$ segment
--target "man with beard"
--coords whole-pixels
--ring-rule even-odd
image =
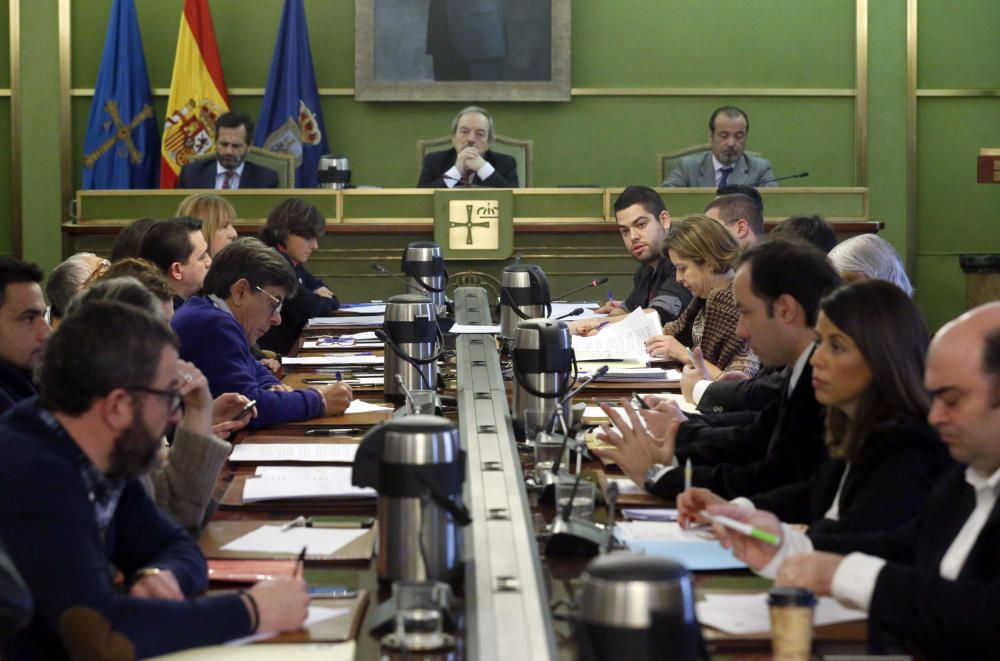
[[[669,187],[701,187],[720,188],[733,184],[741,184],[753,186],[777,186],[769,160],[745,153],[745,148],[750,126],[748,117],[744,111],[734,106],[723,106],[715,110],[710,117],[710,150],[689,155],[681,158],[662,186]]]
[[[112,301],[95,301],[68,315],[47,343],[38,378],[39,398],[18,403],[0,423],[0,533],[37,602],[30,626],[7,642],[2,651],[4,658],[136,658],[160,655],[184,648],[213,644],[255,632],[296,630],[304,623],[308,602],[305,582],[298,578],[259,582],[247,591],[194,598],[207,588],[207,566],[195,542],[177,525],[161,515],[136,478],[147,471],[158,450],[165,427],[180,420],[183,399],[176,338],[163,321],[134,306]],[[111,567],[124,576],[124,590],[114,583]]]
[[[36,365],[51,329],[45,319],[45,303],[40,285],[43,275],[40,267],[9,257],[0,257],[0,415],[18,402],[35,394],[31,371]]]
[[[253,134],[254,124],[250,116],[244,113],[226,112],[216,120],[215,152],[216,159],[200,160],[183,166],[180,172],[177,187],[192,189],[217,189],[222,190],[264,188],[278,188],[278,177],[276,172],[268,168],[245,161]]]
[[[662,253],[662,246],[670,227],[670,216],[659,194],[651,188],[640,186],[628,186],[615,201],[614,208],[617,226],[625,246],[640,264],[634,276],[632,293],[623,301],[616,300],[609,294],[609,300],[595,312],[609,314],[612,321],[623,319],[625,314],[639,308],[656,310],[663,324],[675,319],[691,300],[691,293],[677,281],[674,266]],[[574,324],[575,330],[585,332],[597,324],[591,321]]]

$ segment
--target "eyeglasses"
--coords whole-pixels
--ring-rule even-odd
[[[184,403],[183,396],[178,389],[166,390],[155,389],[143,386],[129,386],[124,390],[141,392],[161,396],[167,398],[168,406],[168,415],[173,415],[178,411],[183,409]]]
[[[283,305],[283,300],[276,297],[259,286],[255,286],[255,290],[263,294],[272,300],[274,304],[271,311],[271,315],[278,314],[280,313]]]

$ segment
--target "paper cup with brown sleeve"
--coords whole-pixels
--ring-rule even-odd
[[[778,587],[770,589],[768,603],[772,633],[772,651],[774,661],[809,661],[811,657],[813,630],[813,618],[816,601],[814,593],[808,589],[792,587]]]

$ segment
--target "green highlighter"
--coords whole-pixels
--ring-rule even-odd
[[[723,515],[713,515],[703,511],[698,514],[703,518],[714,523],[717,523],[745,535],[775,546],[780,546],[780,540],[777,535],[758,529],[744,522],[739,521]]]

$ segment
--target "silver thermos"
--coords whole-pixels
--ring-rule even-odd
[[[327,154],[320,157],[318,168],[317,180],[320,187],[331,189],[342,189],[350,186],[351,176],[351,172],[348,159],[345,156],[333,154]]]
[[[428,296],[436,306],[439,316],[445,311],[446,299],[445,293],[448,283],[448,273],[443,260],[441,247],[438,243],[427,241],[409,243],[403,255],[401,271],[407,276],[410,292]]]
[[[378,530],[377,573],[379,580],[386,583],[398,580],[438,580],[456,583],[461,579],[462,544],[462,527],[471,521],[461,498],[465,476],[465,455],[461,448],[457,429],[448,419],[433,416],[418,415],[390,420],[370,430],[361,441],[354,463],[352,481],[355,485],[375,488],[378,492]]]
[[[694,605],[695,601],[691,575],[682,565],[668,559],[627,553],[613,553],[595,558],[586,568],[577,600],[579,607],[579,627],[577,638],[581,658],[603,661],[626,659],[633,661],[690,661],[702,655],[700,632]]]
[[[384,393],[387,400],[397,403],[405,401],[405,391],[395,379],[395,375],[400,375],[404,388],[411,390],[435,390],[437,385],[437,360],[440,354],[440,333],[436,317],[435,307],[428,297],[412,294],[404,294],[391,297],[387,300],[382,338],[386,344],[384,370]]]
[[[575,381],[574,358],[569,329],[566,323],[549,319],[531,319],[521,322],[517,327],[511,352],[513,364],[513,397],[512,416],[515,421],[524,422],[524,410],[534,409],[555,412],[559,407],[559,400],[569,392]],[[569,401],[563,404],[563,416],[568,415]]]
[[[549,317],[551,313],[551,301],[548,281],[542,269],[536,265],[528,264],[515,264],[506,267],[502,274],[499,305],[500,314],[501,338],[510,339],[514,338],[518,323],[524,320]]]

